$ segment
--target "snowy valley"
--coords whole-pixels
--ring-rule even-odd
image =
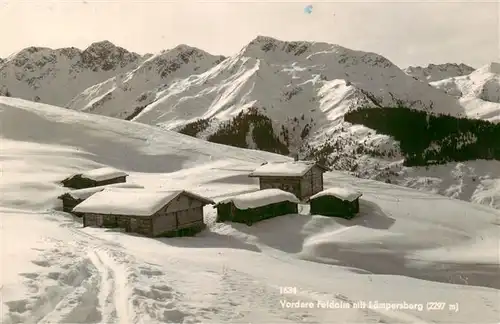
[[[488,207],[367,179],[360,179],[338,171],[325,173],[325,186],[341,186],[362,191],[360,215],[351,220],[309,214],[305,204],[297,214],[276,217],[250,226],[233,223],[214,223],[215,211],[210,205],[204,208],[207,229],[194,237],[153,239],[109,229],[82,227],[81,220],[61,211],[57,197],[67,190],[58,183],[69,175],[107,165],[127,171],[131,181],[148,189],[186,189],[219,201],[230,195],[258,190],[258,181],[248,177],[248,172],[264,162],[277,162],[291,160],[283,155],[216,144],[161,128],[14,98],[0,97],[0,138],[2,175],[0,183],[1,242],[0,297],[1,323],[362,323],[495,323],[500,315],[498,296],[499,237],[500,211]],[[432,310],[430,302],[437,302],[439,310]],[[293,294],[284,294],[286,286]]]

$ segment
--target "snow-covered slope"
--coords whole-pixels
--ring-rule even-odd
[[[278,217],[249,227],[241,224],[214,224],[215,211],[208,205],[205,209],[208,229],[192,238],[150,239],[110,230],[86,228],[67,214],[53,210],[57,203],[56,197],[65,190],[54,182],[74,172],[106,165],[130,172],[130,181],[151,188],[184,188],[219,200],[231,194],[255,190],[258,185],[246,175],[264,160],[277,161],[284,158],[272,154],[217,145],[147,126],[9,98],[0,98],[0,136],[2,173],[0,207],[2,215],[0,261],[9,267],[0,267],[1,323],[243,323],[471,323],[492,323],[498,320],[499,212],[485,207],[336,173],[325,174],[325,186],[343,186],[362,191],[361,214],[351,221],[308,214],[307,208],[301,205],[301,214]]]
[[[131,71],[117,75],[101,83],[96,84],[85,90],[73,99],[67,106],[69,108],[97,114],[125,119],[130,119],[148,105],[157,100],[158,93],[169,86],[175,79],[181,79],[205,72],[222,61],[225,57],[212,55],[199,49],[183,45],[179,45],[173,49],[151,56],[137,68]]]
[[[403,69],[405,73],[413,77],[426,83],[445,79],[455,77],[467,75],[474,71],[474,68],[464,64],[448,63],[443,64],[429,64],[427,67],[413,66]]]
[[[489,120],[495,122],[500,122],[500,63],[494,62],[484,66],[465,76],[450,78],[431,83],[432,86],[460,99],[461,104],[466,108],[467,117]]]
[[[38,47],[29,47],[8,57],[0,66],[0,95],[6,95],[60,106],[64,106],[75,96],[90,86],[103,81],[115,75],[135,68],[142,60],[141,56],[114,45],[108,41],[92,43],[88,48],[82,51],[76,48],[53,49]]]

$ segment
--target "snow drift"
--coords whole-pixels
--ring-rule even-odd
[[[71,190],[66,193],[68,195],[72,198],[75,199],[86,199],[94,194],[107,188],[134,188],[139,189],[144,187],[137,184],[131,183],[124,182],[126,183],[119,183],[111,184],[100,186],[88,188]]]
[[[362,193],[358,191],[349,188],[337,187],[330,187],[311,196],[310,199],[314,199],[319,197],[328,196],[332,196],[342,200],[349,201],[353,201],[358,198],[362,196]]]
[[[291,193],[278,189],[265,189],[249,193],[246,193],[239,195],[227,198],[217,202],[217,204],[221,204],[232,203],[239,209],[252,209],[282,202],[286,201],[294,203],[300,203],[296,196]]]
[[[81,203],[76,206],[73,210],[79,213],[100,213],[112,215],[124,215],[151,216],[180,194],[183,191],[165,191],[167,190],[157,191],[139,189],[131,190],[133,189],[108,188],[96,193]]]

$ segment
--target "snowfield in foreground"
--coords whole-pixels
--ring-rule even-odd
[[[105,118],[10,98],[0,98],[0,134],[2,177],[0,183],[1,242],[0,293],[2,323],[298,323],[495,323],[500,318],[498,269],[500,212],[483,206],[336,173],[325,174],[325,186],[343,186],[362,192],[360,216],[350,221],[308,214],[307,206],[301,206],[301,214],[284,216],[258,223],[251,227],[241,224],[214,224],[215,212],[212,207],[205,207],[208,229],[194,238],[151,239],[107,229],[85,228],[68,214],[53,209],[59,206],[56,197],[66,191],[55,183],[70,174],[104,166],[114,167],[131,173],[128,181],[150,188],[187,189],[218,201],[232,194],[249,192],[258,188],[256,181],[247,177],[248,172],[265,161],[283,161],[282,156],[218,145],[144,125]],[[296,294],[282,294],[283,287],[290,287]],[[383,309],[388,303],[395,309]]]

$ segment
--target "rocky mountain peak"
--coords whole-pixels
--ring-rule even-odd
[[[314,42],[300,41],[282,41],[271,37],[265,36],[258,36],[242,49],[242,53],[244,53],[244,56],[254,57],[253,53],[258,52],[267,52],[280,51],[297,56],[304,54],[311,46]]]
[[[198,48],[194,47],[184,44],[181,44],[169,51],[170,55],[177,53],[177,57],[181,59],[184,63],[190,62],[190,58],[194,58],[201,59],[205,57],[213,57],[215,56],[205,51]],[[220,55],[216,57],[225,59],[225,57]]]
[[[446,63],[442,64],[429,64],[425,67],[417,66],[411,66],[402,70],[407,74],[419,80],[426,82],[432,82],[452,77],[463,76],[472,73],[475,69],[472,67],[462,63],[459,64],[455,63]]]
[[[82,63],[86,66],[93,69],[95,71],[99,70],[108,71],[118,68],[122,68],[135,61],[139,60],[141,57],[138,53],[130,52],[123,48],[115,45],[109,41],[105,40],[103,41],[93,43],[81,53]]]
[[[69,47],[65,48],[62,48],[55,51],[59,52],[61,55],[65,56],[71,60],[72,59],[80,55],[82,51],[80,49],[73,47]]]
[[[191,63],[195,64],[203,62],[209,64],[211,68],[225,59],[225,56],[216,56],[197,48],[185,44],[181,44],[172,49],[163,51],[156,55],[151,56],[140,68],[147,70],[154,69],[161,77],[163,79],[171,75],[180,69],[183,65]],[[196,72],[200,67],[191,72]],[[143,56],[143,61],[146,61],[146,60]],[[202,71],[206,71],[205,67]]]
[[[13,54],[6,59],[6,62],[11,62],[13,66],[29,71],[32,71],[38,68],[44,67],[48,63],[57,61],[56,55],[55,51],[49,48],[43,47],[38,47],[33,46],[23,49],[18,52]]]
[[[271,37],[263,36],[258,36],[247,45],[240,51],[239,55],[263,60],[272,63],[281,63],[287,61],[294,61],[299,57],[302,59],[320,61],[331,64],[332,60],[336,60],[338,64],[344,67],[349,66],[355,66],[361,64],[366,64],[372,66],[386,68],[394,66],[394,64],[384,57],[375,53],[359,51],[346,48],[337,44],[331,44],[323,42],[301,41],[282,41]]]

